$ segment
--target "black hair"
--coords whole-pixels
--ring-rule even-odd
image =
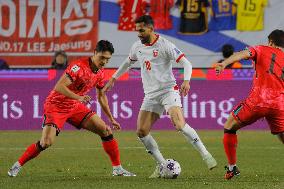
[[[97,44],[95,50],[97,52],[102,52],[109,51],[112,55],[114,52],[113,44],[110,42],[106,40],[100,40]]]
[[[154,21],[152,17],[148,15],[145,15],[141,16],[135,20],[136,25],[138,23],[144,23],[145,25],[149,25],[154,26]]]
[[[273,30],[268,36],[268,40],[274,44],[275,45],[279,47],[280,47],[284,48],[284,32],[283,30],[275,29],[277,30]]]
[[[64,69],[66,68],[68,64],[68,60],[67,55],[65,51],[59,50],[60,51],[56,51],[54,54],[54,56],[51,66],[51,68],[56,69]],[[56,57],[60,55],[62,55],[64,58],[64,63],[62,64],[58,64],[56,61]]]
[[[227,58],[231,56],[234,52],[234,47],[230,44],[226,44],[222,46],[222,53],[224,58]]]

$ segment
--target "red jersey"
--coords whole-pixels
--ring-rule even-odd
[[[89,65],[90,61],[91,61],[90,58],[85,58],[77,60],[76,60],[71,63],[66,69],[64,73],[65,74],[69,77],[72,82],[68,87],[71,91],[81,96],[86,95],[91,89],[95,87],[100,89],[104,87],[104,80],[105,78],[103,69],[100,69],[97,73],[93,73]],[[45,103],[50,103],[55,104],[64,111],[69,111],[71,107],[72,108],[77,107],[75,106],[81,103],[78,100],[72,99],[62,94],[57,92],[54,90],[52,90],[47,98]]]
[[[174,5],[174,0],[151,0],[150,3],[150,16],[153,18],[154,22],[154,28],[157,29],[171,29],[172,27],[172,20],[170,16],[170,7],[171,9]]]
[[[147,6],[146,0],[119,0],[118,3],[120,5],[121,9],[119,20],[118,28],[119,30],[130,31],[135,31],[135,20],[146,13],[146,4]]]
[[[249,105],[257,105],[261,107],[265,107],[275,109],[284,110],[284,52],[280,49],[267,46],[256,46],[248,48],[251,54],[250,60],[251,59],[254,61],[255,73],[253,80],[253,86],[249,95],[247,101]]]

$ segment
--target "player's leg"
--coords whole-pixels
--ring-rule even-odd
[[[177,106],[172,106],[167,110],[170,116],[170,118],[172,122],[176,129],[182,133],[185,137],[200,154],[207,166],[210,170],[216,167],[217,166],[217,162],[207,150],[197,133],[193,128],[188,125],[185,121],[181,107]]]
[[[261,108],[256,106],[252,107],[249,106],[244,102],[239,104],[239,105],[235,107],[229,116],[224,126],[224,130],[223,143],[225,153],[227,158],[228,164],[229,165],[225,167],[226,169],[225,179],[231,179],[234,175],[238,175],[241,173],[240,172],[236,164],[237,164],[237,146],[238,148],[237,130],[238,130],[244,127],[253,123],[264,115],[265,113]]]
[[[45,125],[42,131],[42,135],[41,140],[27,147],[26,151],[22,154],[16,163],[12,166],[8,172],[8,175],[12,177],[16,177],[19,172],[21,168],[25,163],[38,156],[41,152],[42,151],[49,147],[53,144],[56,134],[57,130],[55,126],[48,124],[50,125]]]
[[[224,179],[230,179],[235,175],[239,175],[240,173],[236,165],[237,159],[237,155],[236,153],[238,144],[237,133],[236,134],[237,131],[240,127],[240,123],[236,121],[236,119],[230,114],[224,126],[223,145],[225,153],[227,158],[228,166],[224,167],[227,171],[224,177],[226,178]]]
[[[156,113],[148,111],[142,110],[140,110],[138,115],[137,126],[137,135],[139,139],[143,144],[145,147],[147,152],[154,158],[157,163],[156,169],[154,171],[150,176],[150,178],[156,178],[160,177],[160,174],[159,169],[161,164],[165,162],[165,160],[163,156],[160,151],[157,143],[150,133],[151,128],[154,123],[159,119],[160,115]]]
[[[269,109],[267,110],[268,114],[265,117],[268,123],[272,134],[276,135],[280,141],[284,144],[284,111],[282,110],[273,109]]]
[[[284,144],[284,132],[277,134],[278,137],[280,141]]]
[[[83,124],[82,122],[82,128],[97,134],[101,137],[102,143],[104,150],[108,155],[112,163],[113,171],[113,176],[136,176],[136,175],[124,169],[121,165],[120,158],[120,154],[118,144],[114,137],[113,136],[112,132],[109,126],[107,126],[105,122],[97,115],[96,114],[92,114],[88,119],[87,118]]]
[[[177,130],[182,132],[182,133],[185,137],[193,146],[200,154],[207,166],[210,170],[217,166],[217,162],[207,150],[198,135],[195,130],[186,123],[184,117],[182,109],[181,98],[178,92],[179,91],[168,91],[170,92],[166,93],[162,99],[162,103],[170,116],[170,118],[173,124]]]

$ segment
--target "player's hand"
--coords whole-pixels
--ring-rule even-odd
[[[190,89],[190,86],[189,81],[185,80],[182,84],[181,86],[180,93],[181,96],[187,96],[188,93]]]
[[[81,96],[79,99],[80,102],[85,103],[89,103],[91,99],[91,97],[87,95],[83,95],[85,96]]]
[[[120,130],[121,128],[120,124],[114,119],[112,119],[111,122],[112,125],[114,130]]]
[[[216,75],[220,75],[223,71],[225,69],[226,65],[222,63],[220,63],[216,65],[215,69]]]
[[[115,80],[114,78],[111,78],[108,82],[104,87],[102,90],[103,93],[107,92],[111,90],[111,88],[113,88]]]

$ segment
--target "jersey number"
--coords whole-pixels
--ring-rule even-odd
[[[144,62],[145,64],[146,69],[150,71],[151,69],[151,62],[150,61],[146,61]]]
[[[189,2],[187,4],[187,12],[198,12],[199,4],[198,5],[198,0],[189,0]]]
[[[271,59],[270,67],[269,68],[268,73],[273,74],[274,74],[274,69],[276,56],[273,52]],[[282,72],[280,77],[284,82],[284,66],[281,71]]]
[[[218,0],[218,8],[220,13],[229,12],[230,8],[230,3],[226,0]]]
[[[254,11],[256,10],[256,3],[252,1],[254,0],[245,0],[245,7],[244,8],[245,10]]]

